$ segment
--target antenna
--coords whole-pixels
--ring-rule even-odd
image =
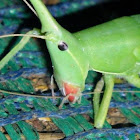
[[[37,17],[39,16],[37,14],[33,7],[29,4],[30,3],[26,1],[28,0],[23,0],[26,4]]]
[[[6,35],[2,35],[1,34],[0,39],[3,38],[11,37],[15,37],[18,36],[16,37],[22,36],[22,37],[26,36],[31,37],[43,39],[47,39],[47,37],[42,35],[35,35],[31,34],[33,35],[27,34],[8,34]]]

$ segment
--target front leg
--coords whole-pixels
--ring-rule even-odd
[[[95,90],[94,88],[94,93],[95,93],[93,97],[93,101],[94,115],[94,122],[96,120],[97,114],[99,110],[100,94],[104,86],[104,81],[103,76],[98,82],[96,85]]]
[[[94,126],[97,128],[102,128],[107,114],[110,102],[112,95],[114,84],[114,76],[106,74],[104,76],[105,86],[105,90],[103,98],[97,114],[95,119]]]

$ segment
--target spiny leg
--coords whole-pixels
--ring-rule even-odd
[[[95,121],[97,114],[97,113],[99,109],[99,108],[100,94],[102,90],[104,85],[104,81],[103,78],[101,78],[96,85],[95,89],[94,90],[95,93],[93,97],[94,113],[94,121]]]
[[[95,119],[94,126],[97,128],[102,128],[106,117],[110,102],[112,95],[114,84],[114,77],[111,75],[109,75],[105,74],[104,77],[105,85],[105,89],[103,98],[100,106],[96,117]]]

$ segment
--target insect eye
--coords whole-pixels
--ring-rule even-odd
[[[64,51],[68,49],[68,45],[64,42],[60,42],[58,45],[59,50]]]

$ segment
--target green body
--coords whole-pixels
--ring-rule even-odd
[[[72,34],[59,25],[49,12],[46,7],[41,0],[30,0],[38,15],[42,28],[41,32],[45,34],[50,40],[46,39],[47,47],[49,51],[51,58],[53,66],[55,79],[60,89],[63,89],[67,92],[77,94],[83,91],[88,71],[92,70],[103,73],[104,77],[105,85],[105,89],[103,98],[101,103],[99,106],[99,94],[95,94],[93,98],[98,100],[94,100],[95,118],[94,126],[98,128],[102,128],[106,117],[109,105],[111,98],[114,85],[114,78],[120,76],[124,78],[129,82],[133,84],[138,87],[140,87],[140,80],[138,74],[140,70],[140,23],[140,15],[119,18],[114,20],[82,31]],[[68,46],[67,50],[63,51],[58,48],[58,44],[61,42],[65,42]],[[104,83],[100,81],[96,89],[97,91],[101,91]]]
[[[31,0],[32,3],[38,14],[41,21],[42,27],[42,32],[46,32],[54,34],[54,37],[57,37],[58,39],[56,43],[46,40],[47,45],[51,58],[54,70],[55,77],[58,84],[61,88],[61,81],[68,81],[71,83],[78,85],[83,89],[85,80],[88,70],[93,70],[104,73],[117,74],[123,73],[134,68],[137,62],[139,62],[139,58],[134,54],[136,48],[140,49],[140,28],[139,30],[140,22],[140,15],[133,16],[129,17],[123,17],[94,27],[83,30],[72,35],[58,24],[55,20],[50,14],[46,8],[41,2],[40,0],[35,1]],[[59,41],[61,40],[67,43],[70,48],[66,51],[60,51],[57,46]],[[41,8],[43,10],[37,10]]]
[[[76,37],[84,43],[81,44],[84,44],[83,49],[83,53],[87,54],[86,55],[85,59],[87,59],[89,63],[89,68],[93,70],[105,73],[117,74],[124,73],[129,70],[133,69],[137,62],[139,62],[140,60],[135,54],[136,48],[140,50],[140,15],[135,15],[135,16],[119,18],[109,22],[90,28],[79,32],[75,34]]]

